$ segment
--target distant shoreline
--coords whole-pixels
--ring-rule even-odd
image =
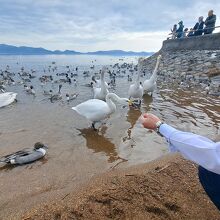
[[[0,56],[107,56],[122,57],[129,57],[142,56],[146,56],[148,57],[152,55],[119,55],[103,54],[0,54]]]
[[[81,52],[70,50],[63,50],[65,51],[55,50],[53,51],[42,48],[38,48],[22,46],[17,47],[17,46],[10,45],[4,44],[0,44],[0,56],[2,55],[6,56],[7,55],[96,55],[119,56],[149,56],[155,53],[153,52],[147,52],[143,51],[139,52],[130,51],[116,50],[98,51],[92,52]]]

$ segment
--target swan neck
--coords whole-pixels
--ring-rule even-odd
[[[101,75],[101,80],[104,80],[104,72],[102,70]]]
[[[121,100],[121,98],[114,93],[110,93],[106,96],[106,100],[108,100],[108,99],[114,102],[120,102]]]
[[[116,94],[112,93],[108,93],[106,96],[106,102],[110,108],[112,112],[116,110],[116,107],[115,102],[120,101],[120,99]]]
[[[140,69],[138,67],[138,74],[136,82],[139,86],[140,80]]]
[[[105,91],[107,89],[105,84],[104,77],[104,72],[102,72],[101,75],[101,80],[100,78],[101,82],[101,86],[99,87],[101,87],[101,91]]]
[[[156,65],[152,75],[151,77],[153,80],[156,76],[158,67],[159,67],[159,59],[157,59]]]

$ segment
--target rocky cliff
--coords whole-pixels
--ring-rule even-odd
[[[162,54],[162,59],[158,71],[158,81],[169,81],[173,80],[183,86],[194,86],[199,87],[203,90],[205,94],[217,95],[218,97],[220,94],[220,50],[169,50],[162,48],[161,50],[150,57],[146,58],[140,58],[139,63],[142,69],[145,73],[150,75],[154,68],[158,54]]]

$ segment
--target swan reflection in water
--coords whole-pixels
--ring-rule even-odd
[[[153,97],[147,94],[144,94],[143,99],[144,106],[142,107],[144,107],[144,111],[146,112],[150,110],[150,105],[153,101]]]
[[[137,122],[142,113],[141,110],[136,108],[130,107],[130,108],[127,113],[127,120],[130,124],[131,126],[128,128],[127,133],[127,137],[126,135],[123,139],[123,142],[129,141],[131,143],[129,144],[132,148],[134,144],[134,141],[131,136],[132,130]],[[143,102],[141,102],[145,105],[142,107],[144,108],[144,112],[146,112],[150,110],[150,105],[153,100],[152,96],[150,96],[147,94],[146,93],[143,97]]]
[[[128,128],[127,133],[127,137],[126,135],[123,139],[123,143],[124,142],[128,140],[131,140],[132,138],[131,136],[132,130],[134,127],[134,126],[138,120],[138,119],[141,115],[142,114],[140,110],[139,109],[131,108],[128,111],[127,116],[127,120],[130,124],[131,126]]]
[[[121,159],[118,155],[116,148],[116,146],[107,138],[104,135],[107,129],[106,125],[105,127],[104,125],[101,130],[98,132],[93,132],[95,131],[91,128],[77,129],[81,133],[78,135],[82,135],[86,140],[86,147],[87,145],[88,149],[92,149],[94,152],[95,153],[104,152],[108,158],[108,162],[111,163],[115,162],[116,160]]]

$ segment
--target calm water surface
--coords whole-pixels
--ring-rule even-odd
[[[140,110],[125,108],[119,104],[116,112],[108,119],[98,132],[94,132],[90,127],[90,123],[70,108],[93,97],[92,89],[83,85],[91,82],[91,76],[100,69],[102,65],[112,65],[118,62],[122,64],[124,62],[137,64],[138,58],[134,57],[82,56],[0,56],[0,69],[5,70],[6,65],[10,65],[10,71],[17,73],[23,66],[26,71],[35,70],[37,77],[27,84],[35,87],[36,97],[28,95],[23,91],[23,85],[8,86],[7,91],[18,92],[18,102],[0,109],[0,156],[27,147],[32,147],[35,142],[41,141],[49,146],[48,155],[43,159],[32,164],[16,167],[0,166],[0,217],[31,206],[37,202],[50,198],[60,198],[67,192],[79,186],[94,175],[116,167],[124,167],[149,161],[168,153],[166,142],[156,134],[142,128],[137,121],[142,112],[152,112],[168,123],[180,129],[204,135],[214,140],[219,135],[220,113],[220,99],[216,97],[206,96],[196,89],[182,89],[174,83],[159,82],[153,97],[145,96]],[[38,77],[45,74],[54,75],[54,79],[65,78],[61,76],[55,76],[55,74],[67,71],[67,65],[74,74],[75,66],[79,68],[77,80],[77,85],[63,84],[62,92],[63,98],[67,92],[71,93],[78,92],[79,96],[68,104],[65,100],[58,102],[52,103],[43,96],[43,90],[58,90],[58,84],[41,86]],[[123,97],[127,97],[128,89],[131,82],[127,82],[127,73],[116,78],[116,87],[109,90]],[[57,65],[57,71],[49,72],[48,67]],[[83,77],[82,73],[87,70],[91,71],[89,77]],[[95,70],[90,69],[91,65],[95,65]],[[109,75],[104,78],[109,82]],[[20,79],[15,76],[16,82]],[[135,79],[136,73],[132,77]]]

